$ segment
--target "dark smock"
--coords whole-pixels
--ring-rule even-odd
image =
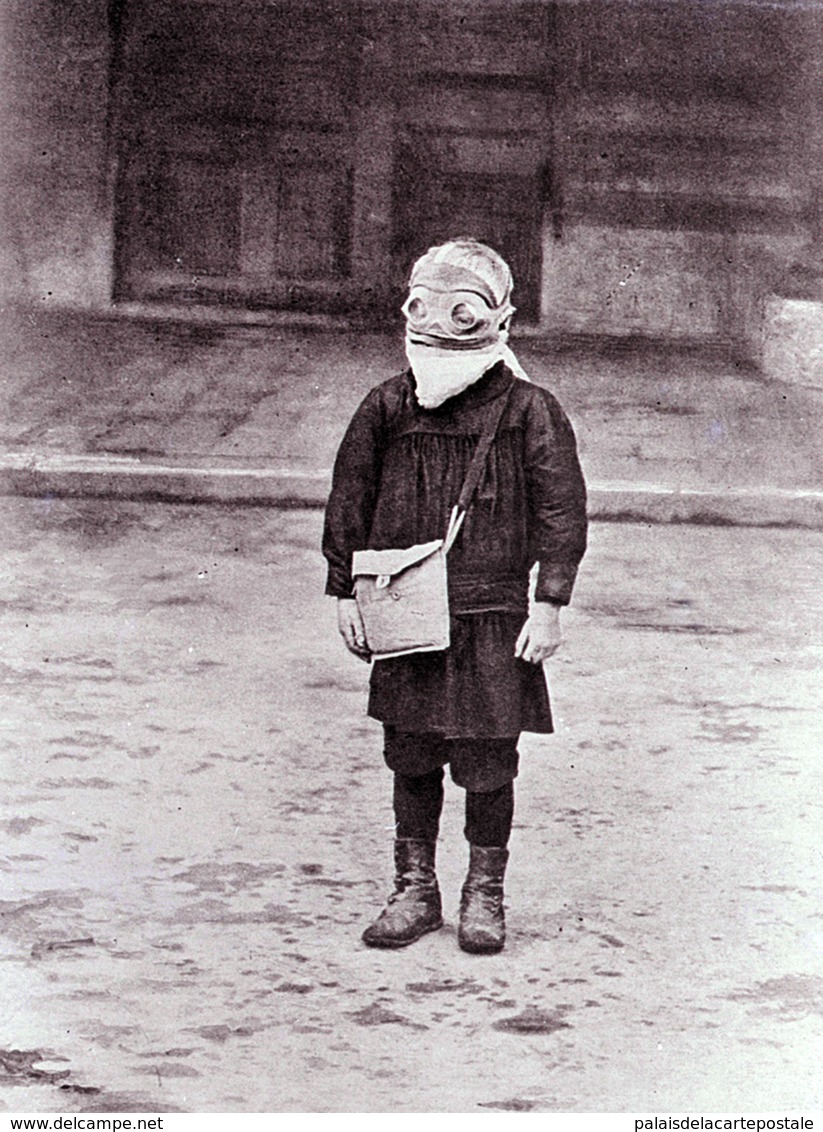
[[[539,562],[535,599],[567,605],[586,542],[586,497],[572,429],[558,402],[546,389],[515,378],[501,361],[465,392],[428,411],[418,404],[410,369],[371,390],[354,415],[337,454],[325,523],[323,551],[328,563],[327,593],[340,599],[353,597],[352,555],[356,550],[402,548],[443,537],[493,401],[511,392],[476,493],[447,561],[452,643],[448,650],[375,661],[372,669],[368,714],[405,732],[434,732],[450,738],[517,736],[521,731],[551,732],[552,722],[543,669],[514,657],[515,643],[528,613],[529,570]]]

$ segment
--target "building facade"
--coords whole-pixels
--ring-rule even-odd
[[[213,303],[349,315],[395,308],[410,264],[430,244],[462,233],[490,241],[512,262],[520,322],[546,334],[645,336],[746,346],[755,336],[765,297],[796,277],[820,233],[820,64],[823,30],[820,5],[728,0],[107,0],[10,0],[5,9],[5,101],[9,108],[4,173],[6,290],[10,298],[93,307],[119,303]]]

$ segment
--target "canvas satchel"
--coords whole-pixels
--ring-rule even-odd
[[[354,552],[352,567],[357,605],[363,622],[367,646],[375,659],[386,659],[413,653],[447,650],[450,644],[450,624],[447,577],[447,555],[460,529],[479,482],[487,456],[509,397],[510,388],[494,405],[485,425],[457,503],[453,507],[445,538],[403,549],[366,550]]]

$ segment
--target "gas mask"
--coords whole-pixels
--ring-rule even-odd
[[[514,311],[506,295],[499,304],[485,280],[468,269],[447,264],[422,262],[415,270],[410,281],[409,295],[402,308],[407,322],[407,338],[418,344],[454,350],[475,350],[483,348],[498,340]]]
[[[509,320],[514,312],[507,293],[499,301],[485,279],[465,267],[434,261],[426,255],[415,267],[410,281],[409,294],[402,308],[406,321],[406,353],[414,375],[418,401],[424,409],[435,408],[470,387],[500,360],[513,361],[513,356],[507,345]]]

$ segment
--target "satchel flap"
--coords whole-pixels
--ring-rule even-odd
[[[399,574],[433,554],[443,546],[443,540],[439,539],[424,544],[420,544],[404,549],[368,550],[357,551],[353,555],[353,567],[352,572],[354,576],[395,576]]]

